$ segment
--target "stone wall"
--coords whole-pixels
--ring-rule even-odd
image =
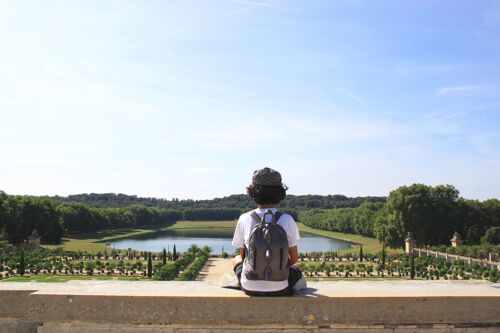
[[[394,282],[384,281],[311,283],[308,289],[293,297],[273,298],[247,297],[239,291],[226,289],[200,282],[146,282],[81,281],[72,283],[0,283],[0,333],[15,332],[96,332],[292,332],[344,332],[348,333],[403,332],[433,332],[437,333],[454,332],[500,332],[500,285],[475,282],[422,281],[418,283],[410,281]]]

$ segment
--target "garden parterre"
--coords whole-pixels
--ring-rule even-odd
[[[79,251],[73,252],[58,250],[47,250],[41,249],[29,251],[23,251],[15,249],[0,254],[0,277],[4,280],[14,277],[49,276],[66,276],[70,280],[70,276],[79,277],[114,277],[121,278],[125,277],[148,278],[148,253],[133,250],[121,251],[113,251],[109,254],[103,253],[91,254]],[[202,248],[192,245],[186,252],[179,255],[168,252],[151,254],[151,276],[157,280],[172,280],[178,278],[182,280],[194,280],[207,260],[211,249],[207,247]],[[167,276],[161,272],[170,269],[173,273]]]
[[[300,267],[307,278],[326,279],[349,278],[394,278],[411,279],[411,258],[404,254],[387,255],[384,261],[381,256],[370,254],[364,255],[362,261],[357,254],[350,254],[338,255],[334,253],[325,252],[325,254],[319,253],[301,254],[300,259]],[[477,264],[468,263],[462,260],[446,260],[441,258],[423,257],[414,257],[414,278],[419,279],[423,279],[436,280],[440,279],[447,280],[488,280],[496,283],[499,279],[500,275],[496,267],[489,267]]]

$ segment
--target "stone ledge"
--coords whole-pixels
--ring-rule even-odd
[[[424,324],[443,323],[448,324],[467,323],[495,323],[499,321],[500,299],[492,297],[441,297],[341,298],[297,298],[293,299],[263,298],[155,297],[127,296],[48,295],[31,294],[27,316],[31,320],[50,321],[79,320],[101,322],[133,323],[190,324],[202,323],[223,325],[232,324],[271,324],[278,323],[301,324],[319,324],[342,323],[373,324],[383,323],[392,324]]]
[[[139,333],[230,333],[234,332],[257,333],[374,333],[495,333],[499,331],[499,326],[481,326],[459,327],[451,325],[403,325],[395,326],[373,325],[325,325],[315,326],[281,325],[255,325],[251,326],[237,325],[218,326],[196,325],[155,325],[133,324],[111,324],[107,323],[101,324],[82,322],[47,322],[43,323],[22,321],[10,319],[0,319],[0,333],[126,333],[130,332]]]
[[[273,298],[248,297],[238,290],[225,289],[202,282],[131,282],[109,281],[74,281],[65,283],[0,283],[0,318],[15,318],[22,321],[40,323],[45,327],[50,323],[56,332],[63,332],[65,325],[94,325],[98,327],[135,325],[139,332],[139,325],[158,328],[157,332],[179,325],[192,325],[192,329],[210,329],[227,332],[236,324],[250,330],[257,325],[276,330],[285,323],[300,331],[317,332],[324,330],[361,330],[366,333],[375,332],[409,332],[427,330],[431,332],[442,332],[479,329],[500,331],[500,284],[447,281],[405,281],[333,282],[311,283],[310,288],[293,297]],[[37,328],[38,332],[48,332],[48,328]],[[198,332],[217,332],[208,330]]]
[[[225,289],[213,284],[200,281],[183,282],[175,281],[131,281],[95,280],[91,281],[74,280],[63,283],[33,282],[0,282],[0,292],[6,291],[53,295],[76,295],[129,296],[182,297],[197,297],[250,298],[238,290]],[[435,281],[375,280],[360,281],[352,280],[344,280],[324,282],[310,282],[306,290],[298,292],[294,297],[320,298],[325,297],[335,298],[352,297],[368,298],[373,297],[453,297],[457,296],[488,297],[500,297],[500,283],[491,283],[484,281],[449,281],[441,280]]]

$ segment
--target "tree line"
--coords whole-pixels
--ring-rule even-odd
[[[326,209],[319,209],[307,210],[299,212],[299,220],[305,224],[315,228],[357,234],[374,237],[391,247],[402,247],[407,233],[411,232],[418,246],[449,244],[451,238],[455,231],[459,233],[467,244],[478,244],[482,242],[493,244],[500,244],[500,202],[497,198],[483,201],[465,199],[459,196],[459,191],[451,185],[441,185],[433,187],[421,184],[414,184],[410,186],[402,186],[390,193],[385,203],[378,203],[366,202],[355,208]]]
[[[58,244],[64,234],[91,233],[129,228],[149,226],[166,226],[180,220],[230,220],[237,219],[242,212],[240,209],[226,208],[185,209],[181,210],[153,207],[135,204],[124,207],[117,207],[99,208],[76,202],[62,202],[46,197],[16,196],[8,195],[0,190],[0,237],[5,239],[17,245],[27,239],[34,229],[38,231],[44,243]]]
[[[51,198],[59,202],[78,202],[87,204],[96,207],[126,207],[135,204],[143,205],[149,207],[153,207],[175,209],[183,210],[188,209],[203,209],[230,208],[244,210],[249,210],[255,208],[255,202],[245,194],[232,195],[221,198],[217,198],[209,200],[194,200],[190,199],[182,200],[175,198],[171,200],[160,198],[145,198],[132,195],[109,193],[100,194],[94,193],[84,194],[71,195],[66,197],[56,196]],[[280,204],[280,208],[295,210],[302,209],[323,208],[325,209],[334,208],[357,207],[366,201],[373,202],[385,202],[386,197],[355,197],[353,198],[342,195],[293,195],[289,194]]]
[[[483,242],[494,244],[500,243],[500,201],[496,199],[482,201],[465,199],[459,196],[458,190],[449,185],[429,186],[421,184],[414,184],[410,186],[402,186],[391,192],[388,197],[368,197],[350,198],[338,195],[324,196],[289,196],[279,205],[279,209],[292,215],[295,219],[315,228],[375,237],[388,246],[402,247],[407,232],[411,232],[419,246],[447,244],[455,231],[459,232],[468,245]],[[36,228],[45,243],[59,243],[64,234],[88,233],[146,226],[165,226],[179,220],[235,220],[243,212],[256,207],[249,197],[237,195],[211,200],[170,200],[137,197],[118,194],[85,194],[67,197],[48,197],[12,196],[0,191],[0,237],[17,244],[23,242]],[[149,203],[144,205],[136,202]]]
[[[355,208],[321,209],[302,210],[298,214],[298,220],[308,226],[318,229],[356,234],[371,237],[375,237],[374,228],[376,218],[380,215],[385,204],[383,203],[378,203],[366,202]]]

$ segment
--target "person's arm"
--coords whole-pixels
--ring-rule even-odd
[[[245,254],[244,247],[244,238],[243,231],[241,227],[241,223],[239,219],[235,229],[235,230],[232,243],[232,246],[236,247],[240,249],[240,254],[232,258],[233,267],[242,262]]]
[[[244,260],[246,255],[245,251],[245,247],[240,247],[240,256],[242,260]]]
[[[298,267],[298,258],[299,260],[298,247],[296,246],[292,246],[294,247],[289,248],[289,256],[290,264]]]
[[[299,265],[298,261],[299,259],[299,253],[298,249],[297,242],[300,238],[299,230],[298,229],[297,225],[291,216],[288,215],[290,220],[288,227],[287,233],[289,245],[290,245],[288,253],[289,253],[289,260],[291,265],[298,267]]]
[[[240,254],[231,259],[233,260],[232,261],[233,267],[242,262],[244,262],[243,261],[245,257],[245,247],[240,247]]]

